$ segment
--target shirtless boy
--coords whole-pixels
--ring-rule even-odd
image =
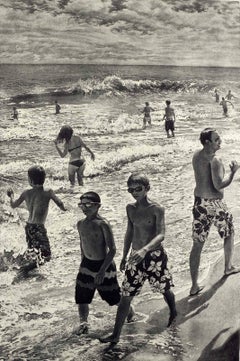
[[[40,166],[34,166],[28,169],[28,179],[29,183],[32,188],[24,191],[23,192],[18,199],[14,200],[14,191],[10,188],[8,189],[7,194],[10,198],[10,204],[12,208],[18,207],[25,201],[29,214],[27,223],[25,227],[26,239],[28,248],[24,254],[23,259],[23,264],[20,268],[19,277],[26,275],[28,271],[32,270],[45,262],[50,260],[51,256],[51,252],[49,240],[47,235],[47,231],[44,224],[47,217],[50,199],[51,201],[52,199],[61,210],[66,211],[63,203],[55,194],[52,189],[45,190],[43,187],[46,175],[45,170]]]
[[[167,135],[168,139],[172,134],[172,138],[173,137],[175,136],[174,132],[175,128],[174,129],[175,117],[175,113],[173,108],[171,106],[170,108],[171,101],[169,100],[167,100],[166,103],[165,113],[163,119],[161,120],[165,120],[165,128]],[[171,135],[170,134],[171,131]]]
[[[136,202],[126,206],[128,222],[124,243],[122,260],[120,266],[120,270],[125,272],[125,277],[122,286],[122,295],[120,303],[118,307],[113,333],[109,336],[100,338],[100,342],[115,344],[119,342],[121,331],[133,297],[139,294],[145,281],[148,280],[153,292],[158,292],[162,293],[170,311],[168,325],[169,327],[177,315],[175,303],[175,297],[171,289],[173,285],[172,281],[172,277],[167,267],[168,257],[162,245],[165,235],[165,212],[164,208],[155,202],[151,201],[147,196],[150,186],[148,178],[141,174],[132,174],[127,181],[128,190],[132,195]],[[131,247],[130,257],[127,262],[127,256]]]
[[[101,204],[101,200],[98,194],[94,192],[85,192],[80,198],[79,206],[86,217],[78,222],[77,226],[80,238],[81,258],[81,262],[76,281],[75,296],[75,300],[78,307],[80,322],[80,326],[76,332],[79,335],[88,333],[89,325],[88,327],[89,304],[91,304],[96,289],[103,300],[107,302],[110,306],[119,304],[120,298],[120,289],[117,279],[115,262],[113,260],[116,250],[113,234],[110,226],[107,220],[101,217],[98,213]],[[131,322],[133,317],[133,311],[131,308],[127,321]]]
[[[232,161],[230,165],[230,174],[224,178],[225,172],[222,160],[216,157],[216,152],[220,149],[221,143],[221,139],[217,131],[211,128],[205,128],[200,135],[200,141],[203,146],[201,150],[196,151],[193,157],[192,163],[194,171],[196,184],[194,192],[195,199],[193,209],[193,244],[190,256],[190,270],[192,281],[192,286],[190,291],[190,295],[194,296],[202,290],[204,286],[199,286],[198,281],[198,273],[200,262],[200,258],[203,246],[208,237],[212,223],[217,227],[219,235],[224,241],[225,266],[224,273],[227,276],[239,272],[240,268],[232,266],[232,258],[234,239],[234,231],[232,214],[228,210],[223,198],[224,194],[224,188],[230,185],[239,166],[236,161]]]
[[[143,108],[142,113],[144,113],[143,124],[143,129],[147,128],[146,127],[147,122],[150,126],[151,124],[151,114],[150,116],[151,111],[154,111],[154,109],[150,107],[149,102],[146,102],[145,105],[144,110]]]

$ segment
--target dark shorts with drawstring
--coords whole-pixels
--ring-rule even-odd
[[[107,302],[110,306],[115,305],[119,303],[121,297],[120,292],[120,288],[117,279],[117,275],[115,263],[113,261],[107,269],[102,284],[96,285],[94,282],[95,277],[99,271],[104,261],[102,260],[98,261],[89,259],[84,257],[81,262],[79,270],[76,281],[75,294],[75,300],[77,304],[90,304],[94,296],[95,291],[97,290],[102,299]]]

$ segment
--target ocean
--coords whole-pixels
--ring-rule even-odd
[[[80,260],[79,237],[76,228],[77,221],[83,217],[77,205],[80,196],[84,191],[93,190],[99,193],[102,199],[100,214],[108,219],[113,229],[117,250],[115,261],[119,267],[126,227],[126,204],[133,201],[125,186],[128,176],[134,171],[142,171],[149,177],[151,186],[148,197],[157,201],[165,207],[166,217],[166,237],[163,243],[169,255],[169,263],[174,280],[175,292],[186,287],[186,295],[190,287],[189,264],[188,260],[192,243],[191,229],[194,180],[191,163],[192,153],[200,147],[199,132],[209,125],[217,128],[222,138],[222,148],[219,152],[228,171],[228,164],[239,157],[240,103],[239,68],[174,67],[170,66],[50,65],[1,65],[0,67],[1,80],[0,139],[1,162],[0,167],[1,240],[0,247],[0,312],[2,321],[0,326],[1,340],[0,353],[4,360],[98,360],[100,349],[96,337],[111,330],[114,323],[116,308],[108,308],[97,294],[90,308],[89,320],[91,333],[89,337],[80,339],[72,336],[72,330],[78,326],[78,314],[74,299],[74,286]],[[34,164],[40,164],[45,168],[47,175],[45,185],[52,188],[64,202],[68,210],[65,214],[51,203],[46,224],[52,249],[53,256],[52,261],[42,267],[30,278],[16,285],[11,284],[16,272],[14,259],[26,249],[24,226],[28,216],[24,206],[12,211],[5,191],[12,186],[17,197],[28,186],[27,169]],[[70,190],[67,174],[68,158],[60,159],[53,143],[62,125],[72,125],[75,134],[81,135],[84,141],[96,155],[96,160],[92,161],[88,154],[84,153],[87,162],[84,187],[75,186],[74,191]],[[223,245],[214,228],[203,250],[200,272],[203,279],[211,263],[223,252]],[[236,240],[239,233],[239,175],[225,191],[225,197],[235,218]],[[162,121],[166,99],[171,100],[176,116],[176,138],[167,138]],[[144,308],[148,301],[159,296],[152,295],[147,285],[134,301],[136,311],[141,313],[146,321],[153,310]],[[214,91],[217,87],[221,97],[226,95],[230,88],[235,97],[229,105],[229,117],[223,117],[221,106],[215,102]],[[147,100],[155,110],[152,114],[152,126],[142,130],[142,110]],[[135,326],[128,325],[123,340],[138,349],[141,337],[130,338]],[[11,113],[14,105],[20,113],[18,121],[12,120]],[[55,115],[55,99],[61,106],[61,114]],[[171,354],[177,346],[173,344],[173,350],[167,347],[164,351]],[[158,335],[150,334],[152,341]],[[123,276],[119,273],[120,283]]]

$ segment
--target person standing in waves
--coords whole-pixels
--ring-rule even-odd
[[[91,150],[83,141],[80,136],[74,135],[72,127],[65,125],[60,130],[59,134],[54,142],[57,150],[59,154],[62,158],[66,156],[69,152],[70,156],[70,159],[68,167],[68,175],[71,186],[75,186],[75,179],[77,174],[77,178],[79,186],[83,186],[83,175],[86,163],[84,157],[82,157],[82,148],[85,148],[90,154],[92,160],[95,160],[95,155]],[[64,147],[63,152],[59,147],[59,143],[61,143],[64,142]]]

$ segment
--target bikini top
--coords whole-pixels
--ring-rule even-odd
[[[71,149],[68,149],[69,153],[70,152],[78,148],[79,148],[83,147],[80,145],[78,146],[77,146]]]

